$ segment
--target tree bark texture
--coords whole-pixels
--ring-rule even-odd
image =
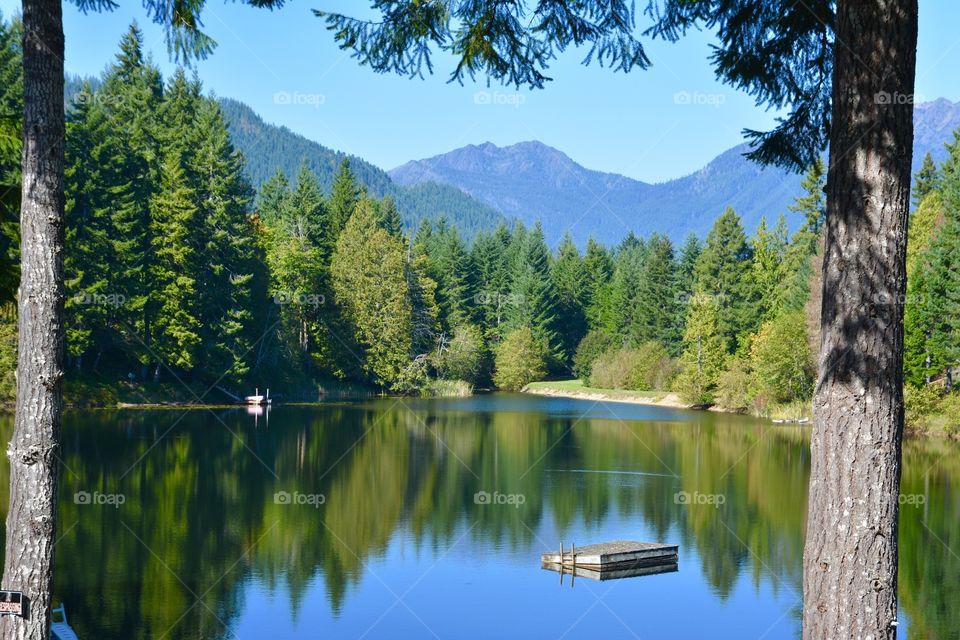
[[[917,30],[917,0],[838,0],[837,9],[823,279],[822,322],[818,380],[814,400],[814,429],[811,445],[811,474],[804,562],[803,638],[808,639],[892,639],[896,637],[898,542],[898,509],[903,421],[903,306],[906,288],[905,261],[913,137],[913,102]]]
[[[4,616],[0,622],[0,636],[6,640],[41,640],[49,637],[53,571],[60,435],[61,391],[65,346],[63,319],[64,181],[64,41],[60,0],[23,0],[24,121],[23,130],[21,229],[21,281],[19,293],[19,324],[15,431],[6,451],[10,461],[10,504],[6,524],[6,546],[2,588],[23,591],[27,603],[25,617]]]

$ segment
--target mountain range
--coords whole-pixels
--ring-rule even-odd
[[[764,216],[771,222],[782,213],[793,230],[802,222],[787,208],[801,192],[801,176],[775,167],[762,167],[743,157],[747,145],[739,145],[720,154],[701,169],[686,176],[659,183],[648,183],[617,174],[600,172],[582,166],[561,151],[535,140],[501,147],[488,143],[465,146],[431,158],[411,161],[387,172],[366,161],[321,145],[283,127],[264,122],[250,107],[233,99],[220,100],[235,146],[245,155],[250,180],[256,187],[279,169],[293,179],[302,163],[318,175],[324,188],[329,189],[340,159],[349,156],[352,168],[371,196],[394,196],[406,228],[413,229],[423,220],[444,217],[469,239],[480,229],[491,229],[504,221],[519,220],[530,226],[539,219],[548,242],[554,246],[567,231],[581,247],[590,236],[606,244],[616,244],[630,231],[643,236],[659,231],[680,242],[689,232],[703,237],[726,206],[734,207],[750,233]],[[960,104],[940,99],[915,106],[914,172],[928,150],[938,162],[947,156],[944,145],[960,125]]]
[[[316,175],[323,189],[329,192],[337,169],[343,158],[348,158],[353,172],[369,194],[378,198],[390,195],[395,199],[405,228],[414,231],[424,219],[436,220],[443,216],[469,239],[480,229],[490,230],[506,220],[502,214],[490,205],[466,193],[457,186],[429,181],[419,181],[415,184],[405,185],[395,182],[386,172],[361,158],[331,149],[293,132],[285,127],[266,123],[252,108],[241,102],[230,99],[220,99],[221,109],[226,120],[233,144],[244,156],[247,175],[254,187],[258,187],[279,170],[285,173],[290,181],[294,181],[302,163]]]
[[[395,182],[408,186],[430,182],[455,186],[500,211],[505,217],[518,219],[528,224],[540,219],[547,240],[553,245],[568,231],[581,246],[590,235],[607,244],[615,243],[630,231],[645,236],[653,232],[665,233],[677,242],[691,232],[703,237],[726,206],[732,206],[741,216],[748,231],[752,231],[763,216],[771,221],[783,212],[792,230],[800,224],[799,217],[787,208],[801,192],[801,176],[776,167],[763,167],[744,158],[747,145],[739,145],[722,153],[697,172],[676,179],[654,184],[585,168],[560,151],[536,140],[502,147],[489,143],[470,145],[434,157],[409,162],[388,172]],[[941,99],[915,106],[914,172],[928,150],[939,163],[947,154],[943,144],[952,139],[952,132],[960,126],[960,104]]]

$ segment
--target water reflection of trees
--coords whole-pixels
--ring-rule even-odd
[[[609,517],[640,518],[658,539],[678,540],[697,551],[703,575],[720,597],[727,597],[741,575],[799,595],[808,460],[806,431],[705,414],[698,422],[628,424],[612,419],[557,419],[534,413],[431,412],[421,403],[412,411],[389,401],[319,410],[289,407],[273,412],[269,429],[254,429],[243,413],[118,412],[70,413],[66,422],[56,592],[77,614],[70,616],[81,637],[155,638],[161,636],[216,637],[243,608],[244,583],[251,578],[288,594],[295,614],[310,583],[322,578],[332,610],[337,613],[369,560],[386,554],[393,536],[407,535],[417,547],[444,548],[468,533],[475,542],[526,552],[540,551],[539,529],[548,526],[563,537],[579,528],[600,531]],[[901,590],[911,638],[945,637],[960,625],[954,604],[960,584],[960,525],[957,487],[960,471],[955,445],[943,442],[909,442],[905,452],[904,493],[925,495],[923,507],[906,506],[901,526]],[[127,501],[119,508],[78,505],[72,500],[75,491],[123,493]],[[525,495],[520,508],[490,508],[473,501],[477,491]],[[275,504],[277,491],[325,495],[322,506]],[[726,496],[725,505],[676,505],[674,495],[679,492]],[[559,472],[578,469],[636,471],[661,475],[627,476]],[[0,421],[0,437],[9,438],[10,420]],[[5,508],[7,485],[1,484],[0,502]]]

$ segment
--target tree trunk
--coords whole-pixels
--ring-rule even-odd
[[[65,345],[63,321],[64,167],[64,70],[63,63],[64,41],[60,0],[23,0],[23,51],[24,97],[21,226],[21,281],[19,295],[19,325],[15,430],[7,451],[10,462],[10,504],[6,524],[6,545],[2,588],[23,591],[27,604],[25,617],[4,616],[0,624],[0,638],[39,640],[48,638],[52,589],[60,432],[61,390]]]
[[[913,134],[912,120],[917,28],[917,0],[839,0],[837,10],[824,262],[820,362],[814,402],[814,430],[811,446],[811,475],[804,566],[803,638],[808,639],[891,639],[896,637],[898,514],[903,418],[903,303],[906,287],[905,257]]]

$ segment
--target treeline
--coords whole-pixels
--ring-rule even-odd
[[[328,192],[305,162],[295,177],[279,172],[264,183],[256,197],[244,176],[244,160],[233,146],[218,102],[202,94],[200,84],[179,69],[167,83],[143,54],[141,33],[133,25],[123,39],[116,59],[96,86],[82,85],[67,113],[66,310],[69,368],[82,374],[107,370],[135,379],[171,378],[237,385],[259,380],[345,379],[404,393],[428,389],[443,381],[514,389],[539,378],[582,376],[606,387],[678,388],[693,402],[743,407],[770,399],[784,403],[809,392],[809,355],[803,311],[822,212],[821,167],[814,167],[807,184],[810,195],[796,204],[809,223],[790,240],[782,217],[772,229],[764,223],[749,240],[735,212],[724,211],[703,244],[692,237],[677,249],[665,235],[642,239],[631,234],[612,250],[590,240],[582,253],[567,235],[552,253],[539,227],[503,226],[465,241],[455,224],[422,222],[412,237],[405,232],[393,198],[371,199],[346,162],[341,162]],[[16,76],[20,63],[15,27],[4,29],[3,74],[10,77],[7,110],[16,115]]]
[[[791,237],[782,215],[772,227],[763,221],[750,238],[733,209],[722,213],[703,242],[692,236],[677,247],[664,235],[629,236],[612,249],[591,240],[582,252],[568,236],[551,252],[539,227],[501,226],[468,239],[444,218],[405,231],[395,200],[371,198],[346,161],[340,163],[329,189],[305,161],[294,177],[279,171],[255,193],[245,177],[244,160],[232,144],[219,102],[202,94],[200,83],[179,70],[167,82],[143,54],[141,34],[134,25],[123,38],[117,58],[94,87],[88,83],[77,90],[68,112],[66,158],[66,318],[69,368],[82,375],[96,373],[137,380],[178,379],[237,387],[259,381],[292,388],[306,380],[346,380],[404,393],[427,391],[464,392],[472,385],[516,389],[538,379],[579,377],[594,387],[679,392],[688,402],[764,413],[809,401],[814,375],[813,355],[819,317],[819,245],[824,215],[823,166],[812,165],[792,210],[807,222]],[[909,288],[906,303],[906,372],[910,417],[955,411],[954,374],[960,355],[960,137],[939,169],[928,156],[917,178],[908,260]],[[7,186],[0,197],[0,294],[5,302],[0,340],[0,366],[10,392],[16,335],[12,303],[16,289],[19,132],[22,92],[19,25],[0,24],[0,181]]]
[[[904,372],[906,380],[907,418],[908,425],[920,430],[937,427],[954,434],[960,430],[960,394],[956,393],[956,376],[960,362],[960,130],[956,130],[952,141],[946,145],[948,156],[938,168],[928,153],[915,177],[913,197],[916,208],[910,220],[907,259],[908,286],[905,300],[888,302],[905,304]]]

